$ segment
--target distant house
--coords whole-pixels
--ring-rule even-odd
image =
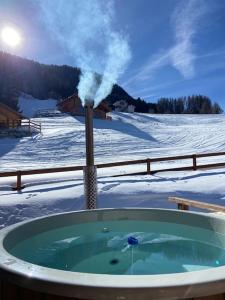
[[[115,111],[120,112],[124,112],[133,113],[135,110],[135,106],[133,105],[128,105],[127,101],[123,100],[118,100],[120,101],[116,101],[113,105],[115,107]]]
[[[57,106],[58,106],[58,109],[62,112],[69,113],[73,115],[82,116],[84,116],[85,112],[84,108],[80,99],[77,94],[73,94],[73,95],[67,98],[60,101]],[[102,101],[94,110],[94,118],[105,119],[111,119],[111,117],[107,116],[107,112],[108,114],[111,110],[107,102],[106,101]]]
[[[25,118],[19,113],[8,106],[2,103],[0,103],[0,127],[9,128],[15,128],[21,125],[21,121]]]
[[[128,113],[134,113],[135,111],[135,106],[133,105],[128,105],[127,110]]]

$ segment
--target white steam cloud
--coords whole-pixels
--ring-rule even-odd
[[[126,36],[122,32],[118,32],[113,29],[114,5],[114,0],[83,0],[38,0],[43,14],[43,19],[52,33],[54,38],[58,40],[62,46],[74,59],[77,66],[81,68],[82,72],[78,88],[79,96],[84,104],[86,100],[94,100],[96,107],[111,91],[114,83],[116,83],[119,77],[124,71],[131,57],[131,54]],[[102,74],[101,78],[98,74]]]

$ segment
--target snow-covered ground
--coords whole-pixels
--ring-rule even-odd
[[[27,118],[31,118],[34,117],[38,110],[47,109],[56,110],[57,100],[53,99],[40,100],[40,99],[33,98],[32,96],[22,93],[20,94],[18,101],[18,105],[23,116]]]
[[[225,139],[225,115],[160,115],[117,113],[112,114],[113,121],[99,120],[94,120],[95,156],[95,163],[102,163],[147,158],[208,152],[224,151]],[[98,170],[98,207],[105,207],[166,207],[175,208],[173,204],[168,203],[167,198],[171,195],[216,203],[223,205],[225,198],[225,168],[182,172],[165,172],[152,175],[115,177],[109,177],[113,174],[122,174],[147,170],[145,165],[112,168]],[[83,165],[85,161],[85,149],[84,118],[65,115],[51,118],[38,118],[34,120],[42,123],[42,133],[31,137],[25,137],[20,139],[6,138],[0,140],[0,172],[15,170],[77,165]],[[15,184],[15,177],[0,178],[0,223],[1,227],[29,218],[52,213],[85,208],[83,192],[83,177],[82,172],[70,172],[30,176],[24,176],[22,180],[26,187],[20,192],[12,191],[11,186]],[[153,168],[175,167],[179,165],[191,165],[191,161],[186,161],[158,163],[152,166]],[[200,163],[225,161],[224,156],[198,160]]]
[[[94,120],[95,156],[96,163],[100,163],[133,159],[140,159],[150,157],[156,157],[207,152],[224,151],[225,146],[225,115],[158,115],[118,113],[112,114],[113,121],[102,120],[98,119]],[[8,170],[27,169],[35,168],[77,165],[83,164],[85,159],[85,144],[84,121],[84,117],[73,117],[65,114],[60,117],[50,118],[37,118],[32,120],[42,123],[42,134],[37,135],[20,139],[2,139],[1,144],[0,171]]]

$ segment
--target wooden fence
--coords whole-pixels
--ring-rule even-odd
[[[34,122],[29,119],[17,119],[13,120],[9,120],[5,121],[1,120],[0,123],[0,127],[7,128],[14,128],[23,127],[27,127],[30,133],[34,130],[35,131],[41,132],[41,124],[39,123]]]
[[[122,166],[133,165],[137,165],[146,164],[146,171],[141,172],[121,174],[117,175],[113,175],[113,177],[119,176],[138,175],[154,174],[155,173],[169,171],[178,171],[193,170],[211,168],[225,167],[225,162],[218,163],[202,164],[197,164],[197,158],[201,158],[221,156],[225,156],[225,152],[219,152],[215,153],[211,153],[197,154],[178,156],[152,158],[138,160],[134,160],[117,162],[101,164],[97,164],[96,166],[98,169]],[[83,166],[72,166],[70,167],[62,167],[41,169],[25,170],[21,170],[9,172],[4,172],[0,173],[0,177],[4,177],[17,176],[17,182],[14,188],[16,190],[20,190],[25,187],[22,184],[22,176],[31,175],[44,174],[62,172],[80,171],[83,170]],[[154,169],[152,167],[154,163],[158,162],[173,161],[177,160],[191,160],[191,165],[189,166],[178,167],[174,168]]]
[[[21,122],[21,126],[28,126],[30,134],[32,131],[33,130],[40,132],[41,132],[41,124],[39,123],[34,122],[29,119],[22,119]]]

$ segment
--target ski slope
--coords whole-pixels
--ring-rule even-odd
[[[160,115],[117,113],[112,113],[112,121],[94,119],[95,163],[101,163],[166,156],[221,151],[225,151],[225,115]],[[136,165],[98,170],[98,207],[147,207],[176,208],[173,204],[168,203],[167,198],[171,195],[220,204],[223,205],[225,200],[225,168],[182,172],[165,172],[152,175],[115,177],[109,176],[115,174],[123,174],[147,170],[145,165]],[[84,118],[62,114],[61,116],[46,118],[37,118],[33,121],[42,123],[42,133],[29,137],[24,137],[20,139],[4,138],[0,139],[0,172],[6,171],[77,165],[83,165],[85,161],[85,143]],[[11,187],[15,184],[15,177],[0,178],[0,228],[22,220],[49,214],[86,208],[83,190],[83,172],[68,172],[42,175],[26,176],[22,178],[25,188],[20,192],[12,191]],[[154,167],[175,167],[185,163],[190,165],[190,161],[172,161],[159,164]],[[224,157],[213,157],[211,162],[220,162],[225,161]],[[201,159],[201,163],[210,161],[209,158]]]
[[[101,163],[146,158],[207,152],[224,151],[225,147],[225,115],[154,115],[134,113],[135,114],[123,113],[112,113],[113,121],[94,119],[95,163]],[[62,166],[81,165],[85,163],[85,146],[84,117],[74,117],[65,114],[59,117],[49,118],[37,118],[32,120],[42,123],[42,133],[31,137],[25,137],[21,139],[1,139],[0,162],[0,171],[5,171],[14,170]]]
[[[31,118],[34,117],[38,110],[47,109],[56,110],[57,100],[53,99],[40,100],[35,98],[30,95],[23,93],[21,93],[18,99],[18,105],[21,112],[23,116],[27,118]]]

